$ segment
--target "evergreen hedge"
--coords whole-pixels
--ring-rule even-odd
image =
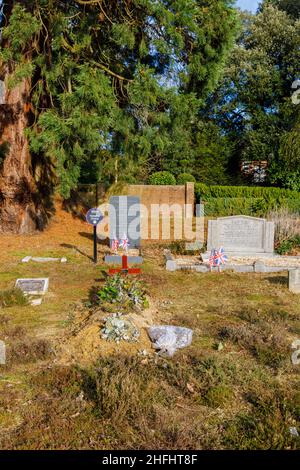
[[[281,207],[285,207],[300,214],[300,192],[284,189],[268,187],[229,186],[208,186],[202,183],[196,183],[195,188],[196,202],[205,202],[205,214],[208,216],[223,216],[240,214],[258,216],[264,216],[270,211]]]

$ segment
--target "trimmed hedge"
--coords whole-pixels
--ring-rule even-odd
[[[294,198],[300,200],[300,192],[285,189],[270,187],[262,187],[240,186],[220,186],[216,185],[212,186],[208,186],[202,183],[195,183],[195,193],[198,201],[200,197],[206,200],[210,198],[226,197],[229,198],[249,198],[268,197],[273,199],[288,198]]]
[[[264,216],[270,211],[280,207],[285,207],[294,212],[300,213],[300,193],[295,191],[277,188],[263,187],[229,186],[207,186],[201,183],[195,183],[195,193],[197,203],[201,202],[205,202],[205,214],[208,216],[223,216],[240,214],[258,216]]]

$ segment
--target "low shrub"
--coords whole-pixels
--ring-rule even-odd
[[[285,240],[278,245],[276,249],[277,253],[281,255],[285,255],[291,252],[293,249],[298,248],[300,247],[300,235],[295,236],[295,237]]]
[[[196,182],[196,180],[194,176],[188,173],[182,173],[178,175],[177,180],[177,184],[182,185],[183,185],[190,182]]]
[[[300,443],[299,438],[295,439],[291,434],[289,429],[293,421],[292,416],[288,408],[286,400],[283,394],[274,391],[273,393],[266,392],[266,396],[261,396],[254,394],[248,397],[248,401],[251,403],[252,409],[250,413],[240,413],[230,422],[225,425],[224,442],[225,448],[229,449],[250,450],[269,450],[300,449]]]
[[[208,389],[208,390],[204,397],[204,403],[211,407],[217,408],[218,407],[222,406],[226,403],[231,399],[233,395],[232,390],[229,386],[223,384],[219,384]]]
[[[165,171],[160,171],[152,174],[149,178],[149,184],[152,185],[176,185],[176,180],[174,176],[169,172]]]
[[[44,360],[48,359],[52,356],[53,352],[51,345],[49,341],[45,339],[36,339],[26,336],[21,339],[15,340],[7,347],[7,363],[9,367],[12,364],[23,364],[35,362],[40,360]]]
[[[28,304],[28,299],[21,290],[17,288],[13,288],[8,290],[0,291],[0,308],[10,307],[16,305],[22,306]]]
[[[116,275],[114,276],[108,277],[103,287],[99,290],[98,290],[94,296],[94,303],[101,305],[105,308],[108,304],[117,306],[118,310],[122,310],[130,308],[134,308],[140,310],[148,306],[148,301],[146,297],[146,291],[145,287],[141,281],[129,277],[129,276]]]
[[[280,254],[285,254],[289,252],[294,248],[300,246],[300,219],[299,214],[284,207],[277,210],[271,211],[268,215],[269,219],[275,222],[275,235],[276,251]]]

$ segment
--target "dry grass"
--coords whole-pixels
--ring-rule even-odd
[[[271,212],[267,215],[269,219],[275,222],[275,239],[278,244],[295,237],[300,236],[300,219],[299,214],[294,213],[290,212],[287,208],[282,208]]]

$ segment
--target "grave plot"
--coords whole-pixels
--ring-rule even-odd
[[[140,269],[131,267],[131,265],[139,265],[143,263],[143,259],[140,255],[141,235],[140,206],[140,200],[138,197],[126,196],[114,196],[110,198],[109,223],[110,242],[111,254],[105,256],[105,263],[116,266],[108,271],[111,274],[121,273],[134,274],[140,274]],[[118,253],[121,249],[122,253]]]
[[[232,270],[238,272],[277,272],[293,270],[300,267],[300,257],[285,256],[281,256],[274,253],[274,222],[270,222],[265,219],[251,217],[240,215],[242,216],[224,217],[209,221],[208,226],[208,230],[207,251],[196,256],[185,256],[177,257],[169,253],[166,257],[166,268],[168,271],[185,270],[190,270],[203,273],[217,270]],[[211,263],[212,251],[222,249],[226,257],[226,262],[217,266]]]
[[[45,295],[48,289],[49,285],[49,278],[21,278],[16,281],[15,287],[21,290],[25,295],[30,297],[30,301],[32,306],[39,306],[42,302],[42,297],[39,297]]]

